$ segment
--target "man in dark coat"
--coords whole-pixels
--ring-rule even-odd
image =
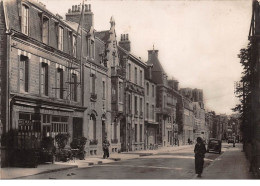
[[[107,141],[107,136],[105,136],[105,138],[102,145],[103,145],[103,150],[104,154],[103,157],[104,159],[109,157],[109,148],[110,144],[108,140]]]
[[[203,171],[204,159],[206,151],[206,148],[201,137],[198,137],[197,140],[197,144],[196,144],[194,149],[195,157],[195,169],[197,175],[198,173],[198,178],[199,176],[200,178]]]

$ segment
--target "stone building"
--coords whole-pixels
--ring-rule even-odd
[[[157,135],[159,127],[158,121],[156,121],[155,108],[156,110],[156,85],[152,80],[152,70],[153,66],[149,65],[147,65],[147,67],[145,70],[145,86],[144,84],[145,90],[145,109],[144,113],[145,117],[145,140],[144,138],[145,145],[145,149],[152,149],[156,146],[158,145],[157,140]]]
[[[157,142],[163,146],[170,146],[174,144],[174,125],[176,118],[176,109],[177,99],[175,95],[172,93],[175,91],[173,87],[169,85],[167,74],[165,72],[158,58],[158,50],[148,50],[148,59],[147,64],[153,66],[152,71],[152,81],[157,84],[156,85],[156,120],[159,124],[159,128],[157,138]]]
[[[70,133],[72,138],[79,136],[82,131],[84,113],[86,109],[82,103],[82,92],[80,74],[80,65],[79,34],[58,15],[54,15],[47,10],[44,5],[28,0],[16,1],[18,0],[2,1],[1,12],[4,12],[5,28],[5,33],[1,33],[2,40],[0,45],[6,47],[2,54],[1,63],[5,73],[3,73],[1,78],[5,83],[6,88],[2,90],[5,96],[5,103],[1,103],[3,109],[5,114],[3,117],[4,133],[13,128],[18,131],[18,142],[17,146],[20,148],[36,148],[43,137],[48,136],[54,136],[59,133]]]
[[[205,109],[202,107],[204,106],[199,103],[201,102],[193,102],[193,106],[194,116],[194,139],[195,141],[197,137],[201,137],[203,139],[208,140],[208,129],[206,125],[205,118]]]
[[[28,0],[17,1],[17,0],[1,1],[1,15],[0,19],[4,27],[1,27],[1,46],[8,46],[0,49],[1,51],[1,95],[5,95],[1,102],[1,119],[3,122],[3,130],[6,132],[11,129],[16,129],[23,134],[24,140],[18,144],[22,146],[28,145],[27,142],[33,139],[39,143],[44,136],[54,136],[59,133],[70,133],[70,139],[68,145],[72,139],[84,136],[88,139],[86,146],[87,155],[98,155],[102,153],[102,141],[105,135],[114,140],[113,136],[116,136],[114,130],[119,134],[119,127],[116,128],[111,125],[111,65],[113,61],[112,55],[113,51],[109,52],[109,49],[116,48],[113,43],[103,41],[95,31],[93,25],[94,16],[89,5],[81,6],[77,5],[73,5],[66,15],[66,21],[60,15],[55,15],[48,11],[43,4]],[[111,151],[116,151],[120,148],[119,140],[111,146]],[[112,19],[110,31],[111,40],[115,35],[114,30],[114,22]],[[81,10],[84,13],[80,23]]]
[[[126,151],[143,150],[144,148],[144,114],[145,102],[144,77],[146,66],[146,64],[142,62],[139,58],[131,54],[131,47],[129,38],[127,34],[122,34],[119,43],[118,49],[120,58],[120,63],[124,70],[125,71],[124,76],[124,82],[123,86],[124,92],[124,103],[125,101],[124,118],[125,124],[120,126],[121,136],[122,142],[121,140],[122,151]]]
[[[108,62],[109,73],[108,77],[109,77],[108,81],[111,81],[111,86],[109,82],[108,90],[111,97],[111,106],[110,110],[111,114],[111,120],[109,124],[108,123],[108,128],[109,132],[108,139],[110,139],[111,145],[111,152],[118,152],[121,147],[121,141],[124,140],[120,138],[120,126],[124,124],[123,122],[124,114],[124,87],[123,89],[124,76],[123,69],[119,62],[119,56],[117,44],[117,38],[115,28],[115,21],[113,17],[111,17],[110,22],[110,29],[108,30],[97,32],[95,33],[96,37],[101,39],[105,44],[105,51],[106,51],[105,55]]]

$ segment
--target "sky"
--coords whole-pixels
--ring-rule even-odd
[[[105,0],[89,0],[84,2],[91,5],[94,16],[94,27],[97,31],[108,30],[110,27],[110,17],[115,17],[117,38],[119,42],[120,34],[129,34],[129,38],[131,42],[131,52],[146,62],[148,57],[147,50],[151,50],[154,44],[154,49],[159,50],[159,60],[167,73],[169,79],[178,79],[180,88],[196,88],[203,89],[204,99],[204,103],[207,110],[213,110],[219,114],[232,114],[231,108],[235,107],[239,102],[234,93],[234,82],[240,80],[242,69],[237,56],[241,48],[246,48],[248,41],[248,35],[252,12],[252,0],[197,0],[191,1],[187,0],[165,1],[148,0],[144,1],[126,0],[117,1]],[[65,14],[72,5],[79,5],[83,0],[40,0],[53,14],[57,13],[65,18]]]

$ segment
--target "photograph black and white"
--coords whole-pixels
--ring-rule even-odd
[[[0,180],[101,180],[215,180],[253,180],[260,179],[260,1],[252,0],[108,0],[0,0]]]

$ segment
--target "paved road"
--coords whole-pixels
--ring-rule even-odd
[[[137,159],[126,160],[119,162],[115,162],[107,164],[96,165],[92,167],[84,168],[73,169],[51,173],[37,175],[33,176],[29,176],[22,179],[191,179],[195,176],[194,167],[194,160],[193,145],[191,148],[175,151],[148,156],[141,157]],[[220,154],[207,153],[205,157],[205,162],[204,167],[206,167],[216,159]],[[225,145],[223,149],[225,152]]]

